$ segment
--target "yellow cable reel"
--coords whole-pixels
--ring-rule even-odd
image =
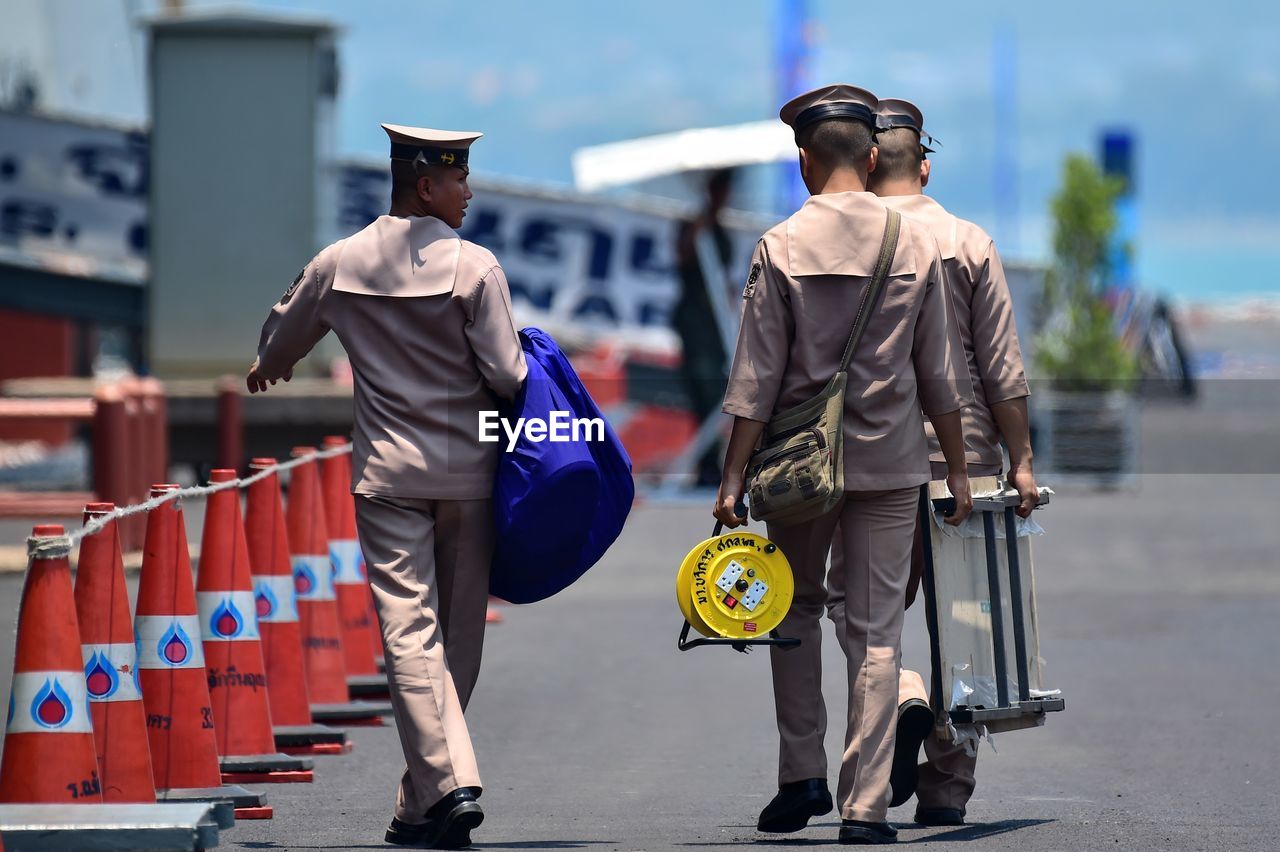
[[[683,560],[677,572],[676,587],[676,597],[678,606],[686,621],[699,633],[706,637],[713,638],[719,635],[701,619],[700,613],[693,609],[692,601],[693,573],[699,557],[705,549],[715,541],[718,536],[713,536],[697,544]]]
[[[706,637],[745,640],[763,639],[783,621],[793,599],[794,583],[789,563],[780,549],[765,537],[745,531],[731,531],[700,542],[684,559],[677,574],[677,602],[682,613],[693,628]]]

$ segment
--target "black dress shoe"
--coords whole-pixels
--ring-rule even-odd
[[[483,811],[477,802],[471,788],[460,788],[446,795],[428,810],[425,823],[411,824],[394,818],[385,836],[385,841],[396,845],[443,849],[460,849],[470,845],[470,831],[483,822]]]
[[[825,779],[815,778],[781,785],[777,794],[760,814],[757,829],[762,832],[775,833],[788,833],[803,829],[811,817],[825,815],[833,810],[833,801]]]
[[[931,826],[960,826],[965,824],[965,810],[957,808],[940,807],[934,808],[918,807],[915,814],[915,822],[922,825]]]
[[[841,844],[852,845],[874,845],[895,843],[897,839],[897,831],[887,823],[881,823],[844,819],[841,825],[838,839]]]
[[[919,699],[910,699],[902,704],[898,709],[894,752],[890,776],[891,794],[890,807],[896,807],[906,802],[915,792],[918,782],[918,758],[921,746],[931,730],[934,722],[934,716],[929,704]]]

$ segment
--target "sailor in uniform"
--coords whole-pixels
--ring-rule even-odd
[[[268,315],[246,384],[252,393],[291,377],[293,367],[330,329],[336,333],[350,360],[354,376],[353,482],[358,532],[382,629],[391,699],[406,761],[387,842],[452,848],[467,845],[483,814],[477,801],[482,786],[464,714],[480,667],[493,536],[491,498],[499,445],[479,441],[479,411],[496,409],[497,398],[513,399],[525,381],[526,365],[513,318],[508,283],[494,254],[457,236],[471,193],[468,186],[469,146],[483,134],[383,124],[389,137],[393,186],[390,211],[359,232],[324,248],[302,271]]]

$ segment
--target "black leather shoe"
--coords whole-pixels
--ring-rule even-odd
[[[942,807],[934,808],[918,807],[915,814],[915,822],[922,825],[931,826],[960,826],[965,824],[965,813],[964,809]]]
[[[839,833],[839,843],[849,845],[874,845],[895,843],[897,839],[897,831],[887,823],[880,823],[843,819]]]
[[[894,753],[890,776],[891,794],[890,807],[896,807],[906,802],[915,792],[918,782],[918,759],[921,746],[931,730],[934,720],[933,713],[927,702],[917,699],[909,699],[898,708]]]
[[[825,779],[815,778],[781,785],[777,794],[760,814],[757,829],[762,832],[775,833],[787,833],[802,830],[811,817],[825,815],[833,810],[833,801]]]
[[[385,841],[396,845],[443,849],[460,849],[471,845],[470,831],[480,825],[483,820],[483,812],[470,788],[460,788],[446,795],[428,810],[425,823],[409,824],[394,818],[385,836]]]

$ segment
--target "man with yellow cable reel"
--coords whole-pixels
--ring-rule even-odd
[[[826,600],[825,567],[837,522],[847,558],[845,632],[851,700],[838,786],[842,843],[893,843],[897,835],[887,822],[903,609],[920,486],[930,480],[928,449],[919,410],[929,415],[948,463],[948,482],[958,508],[948,522],[959,523],[971,510],[960,411],[971,391],[950,313],[938,246],[927,229],[904,218],[882,293],[849,364],[843,423],[844,497],[827,514],[791,525],[768,524],[768,536],[786,555],[794,571],[794,599],[778,632],[802,640],[797,649],[770,651],[780,737],[779,792],[759,816],[760,831],[791,832],[832,809],[823,744],[827,718],[821,692],[820,620]],[[743,523],[733,510],[744,494],[745,469],[771,415],[814,397],[837,370],[863,293],[867,291],[885,231],[886,209],[865,187],[877,161],[873,140],[877,98],[863,89],[839,83],[808,92],[783,106],[779,117],[795,131],[801,174],[812,196],[796,214],[764,235],[757,247],[743,297],[742,320],[723,410],[735,417],[714,515],[730,529]]]

